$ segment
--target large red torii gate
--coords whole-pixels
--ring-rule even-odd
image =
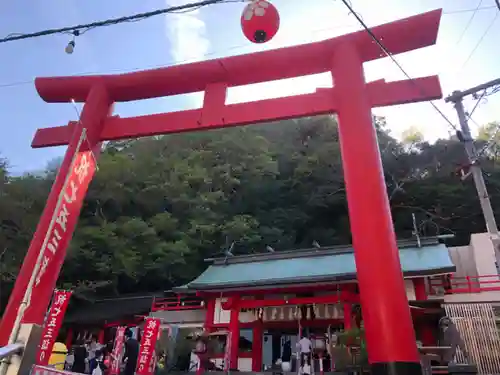
[[[30,302],[24,314],[23,322],[41,324],[65,257],[67,247],[77,222],[86,191],[94,173],[102,141],[228,127],[305,116],[338,113],[341,150],[353,241],[370,362],[373,373],[421,374],[420,362],[400,264],[375,129],[372,123],[371,108],[436,99],[443,97],[437,76],[387,83],[383,80],[365,84],[363,63],[383,57],[383,53],[365,30],[324,41],[256,53],[127,74],[96,76],[36,78],[35,84],[39,94],[46,102],[85,102],[80,121],[59,127],[38,129],[31,147],[68,146],[64,159],[18,277],[0,326],[0,344],[5,344],[14,324],[18,310],[31,286]],[[319,89],[315,93],[229,105],[225,104],[228,87],[314,74],[331,71],[335,87]],[[435,44],[442,10],[436,10],[372,28],[372,32],[393,55]],[[203,107],[199,109],[126,118],[111,115],[113,103],[188,93],[204,91]]]

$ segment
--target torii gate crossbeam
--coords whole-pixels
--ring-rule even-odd
[[[370,364],[374,374],[421,374],[421,369],[414,331],[404,285],[375,129],[372,123],[371,108],[436,99],[443,97],[437,76],[387,83],[382,80],[365,84],[363,63],[385,56],[379,47],[364,30],[325,41],[256,53],[121,75],[37,78],[35,84],[40,95],[46,102],[85,102],[80,121],[59,127],[38,129],[32,143],[33,147],[69,145],[0,325],[0,344],[5,344],[14,324],[20,304],[33,285],[31,300],[22,322],[41,324],[62,265],[71,236],[75,228],[84,197],[95,170],[95,158],[99,155],[102,141],[237,126],[296,117],[332,113],[338,113],[342,158],[362,309]],[[232,105],[225,104],[228,87],[314,74],[331,71],[334,88],[318,89],[315,93]],[[442,11],[436,10],[372,28],[372,32],[393,55],[435,44]],[[204,91],[204,101],[201,109],[126,118],[111,115],[113,103],[195,92]]]

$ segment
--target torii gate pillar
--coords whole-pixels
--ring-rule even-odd
[[[383,80],[365,83],[362,63],[383,57],[382,51],[364,30],[325,41],[268,51],[121,75],[37,78],[36,87],[41,97],[48,102],[86,102],[81,121],[58,127],[37,130],[32,147],[69,145],[63,164],[55,183],[0,325],[0,345],[5,344],[14,324],[19,307],[34,273],[37,280],[45,280],[36,284],[24,321],[41,325],[65,255],[92,172],[81,176],[83,165],[88,172],[89,150],[99,153],[98,145],[103,141],[191,131],[198,131],[331,113],[338,113],[340,141],[344,174],[369,360],[373,374],[421,374],[420,359],[408,304],[386,189],[376,131],[372,122],[371,108],[442,98],[442,93],[437,76],[387,83]],[[314,74],[331,71],[334,81],[334,88],[318,89],[315,93],[230,105],[224,103],[228,87]],[[436,42],[441,14],[441,9],[372,28],[372,32],[393,55],[432,45]],[[123,118],[107,116],[111,103],[190,93],[204,90],[205,96],[202,108],[161,114]],[[42,274],[33,266],[38,258],[44,261]],[[66,210],[70,212],[71,221],[61,221],[61,215],[68,217]],[[73,194],[75,187],[70,181],[77,182],[78,195]],[[61,229],[69,237],[62,241]],[[68,208],[61,205],[65,201],[73,204]],[[88,137],[82,129],[89,130]]]
[[[355,47],[346,42],[338,47],[332,62],[333,83],[341,94],[337,97],[338,103],[339,134],[351,229],[364,324],[372,374],[420,374],[421,370],[414,329],[408,306],[392,219],[382,166],[376,131],[373,122],[370,103],[366,88],[362,63]],[[372,328],[383,324],[392,326],[393,335],[382,338]],[[385,254],[381,257],[380,249],[384,249]]]

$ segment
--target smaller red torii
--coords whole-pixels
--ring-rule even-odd
[[[24,322],[42,324],[52,291],[55,286],[89,184],[93,176],[102,141],[172,133],[213,129],[330,113],[338,113],[340,144],[359,287],[370,363],[373,374],[421,374],[420,360],[403,280],[375,128],[372,122],[371,108],[442,98],[442,93],[437,76],[385,83],[384,79],[366,84],[362,63],[386,56],[365,30],[327,40],[292,47],[126,74],[93,76],[36,78],[35,84],[39,94],[46,102],[85,102],[80,121],[59,127],[38,129],[32,143],[32,147],[68,146],[65,156],[0,324],[0,344],[5,344],[30,285],[34,286],[30,303],[24,315]],[[442,11],[436,10],[372,28],[372,32],[392,55],[414,50],[435,44]],[[332,88],[317,89],[315,93],[229,105],[225,104],[228,87],[237,86],[314,74],[331,71],[334,84]],[[203,107],[198,109],[126,118],[111,115],[113,103],[189,93],[204,91]]]

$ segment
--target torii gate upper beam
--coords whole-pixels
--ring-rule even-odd
[[[367,32],[362,30],[357,32],[318,42],[248,54],[125,74],[93,76],[37,78],[35,82],[39,95],[49,103],[77,101],[84,102],[87,98],[91,88],[98,82],[106,87],[111,100],[115,102],[123,102],[204,91],[209,84],[224,82],[230,87],[303,76],[331,71],[331,58],[340,44],[348,42],[355,46],[363,63],[386,56]],[[442,10],[437,10],[371,28],[373,33],[393,55],[410,51],[435,44]]]

